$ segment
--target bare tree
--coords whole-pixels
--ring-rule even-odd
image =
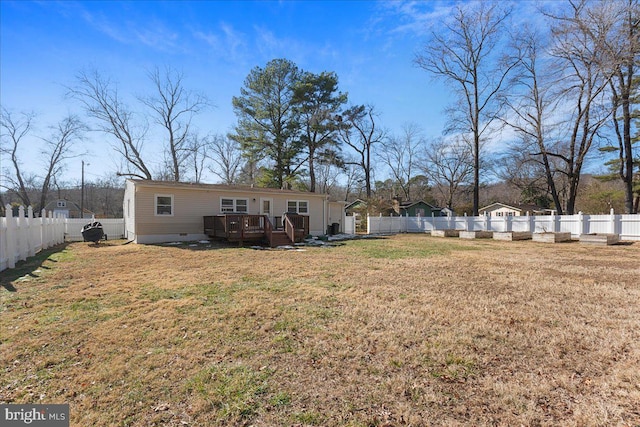
[[[187,159],[192,152],[189,148],[189,140],[192,118],[209,104],[206,98],[202,95],[186,90],[183,84],[183,74],[167,67],[162,74],[159,69],[156,68],[148,74],[156,92],[155,95],[141,98],[142,102],[153,111],[156,123],[166,130],[167,144],[165,151],[170,168],[172,179],[176,181],[181,181],[181,172]]]
[[[18,152],[24,138],[32,131],[34,115],[33,113],[20,113],[19,117],[13,116],[7,109],[2,108],[0,119],[0,125],[2,130],[1,137],[0,153],[9,157],[13,170],[3,169],[2,174],[8,184],[3,185],[3,188],[15,192],[22,202],[24,206],[31,206],[27,182],[31,180],[23,175]]]
[[[208,156],[216,167],[209,167],[209,171],[219,177],[223,183],[229,185],[237,183],[238,178],[242,164],[243,157],[239,142],[233,139],[223,135],[213,135],[207,139]]]
[[[413,179],[417,169],[416,165],[418,152],[423,148],[425,142],[421,135],[419,127],[414,123],[405,123],[402,128],[402,134],[398,136],[394,135],[390,136],[382,145],[382,158],[390,170],[394,179],[403,192],[403,198],[410,201],[412,196],[411,188],[414,181]]]
[[[346,176],[345,189],[345,201],[349,201],[353,192],[357,193],[359,197],[363,189],[364,177],[362,169],[358,165],[355,159],[346,159],[344,171]]]
[[[339,178],[344,169],[344,161],[338,153],[332,150],[325,150],[317,160],[316,171],[316,178],[317,190],[321,193],[328,194],[332,194],[337,186],[338,186]]]
[[[120,97],[116,88],[114,88],[109,80],[102,77],[98,72],[94,71],[90,73],[82,72],[77,77],[77,87],[69,89],[69,94],[80,102],[89,116],[97,120],[98,124],[98,130],[113,136],[117,142],[112,146],[125,160],[125,171],[120,171],[118,175],[136,177],[151,180],[152,174],[143,156],[143,149],[147,127],[136,125],[134,114],[124,103]]]
[[[556,163],[549,153],[557,151],[559,127],[554,118],[557,114],[557,104],[562,100],[553,91],[560,76],[560,66],[553,58],[546,55],[546,46],[540,35],[540,30],[526,27],[519,33],[514,35],[512,46],[517,62],[513,79],[514,91],[507,96],[502,96],[502,101],[507,107],[507,113],[502,119],[507,126],[514,130],[520,139],[508,157],[515,159],[502,166],[515,166],[513,173],[521,172],[521,167],[528,164],[528,159],[517,158],[516,153],[526,153],[530,160],[538,163],[542,166],[546,183],[558,213],[562,215],[563,211],[560,195],[561,189],[557,189]]]
[[[505,20],[509,17],[511,10],[503,9],[498,2],[478,2],[465,4],[457,7],[451,21],[445,25],[445,31],[441,33],[434,31],[425,46],[422,53],[416,56],[415,63],[428,72],[452,84],[458,99],[453,118],[447,130],[471,134],[474,164],[474,177],[473,214],[478,215],[479,203],[481,143],[496,116],[499,107],[497,95],[504,89],[506,78],[515,63],[498,60],[496,52],[499,48]]]
[[[520,191],[520,199],[516,202],[525,203],[530,203],[546,208],[550,207],[551,195],[545,165],[540,160],[540,156],[531,155],[538,150],[537,143],[524,135],[521,141],[512,144],[506,152],[496,161],[497,175],[503,182]],[[560,202],[555,206],[561,206],[563,193],[556,192],[554,196]],[[551,183],[556,183],[555,169],[552,170]],[[548,162],[552,163],[555,159],[547,157]],[[561,190],[565,187],[560,186]],[[552,168],[556,166],[551,164]]]
[[[625,212],[630,213],[638,213],[637,203],[634,203],[634,159],[632,130],[634,114],[632,110],[633,94],[638,85],[637,62],[640,55],[640,6],[637,0],[628,0],[613,2],[599,2],[590,8],[589,14],[595,16],[591,23],[597,23],[608,30],[604,36],[596,31],[589,31],[605,57],[601,65],[612,72],[613,78],[609,81],[613,111],[612,122],[615,133],[617,145],[603,147],[606,151],[617,152],[618,158],[615,164],[617,168],[617,176],[623,181],[625,189]],[[637,197],[640,199],[640,191]]]
[[[565,111],[564,127],[568,129],[567,134],[554,151],[548,151],[547,155],[555,157],[562,161],[561,173],[565,175],[568,187],[565,213],[573,215],[582,169],[593,144],[606,122],[611,116],[611,110],[606,104],[606,90],[613,75],[602,67],[605,57],[596,40],[606,36],[608,30],[606,26],[602,27],[598,17],[589,8],[590,3],[581,0],[579,3],[569,2],[569,9],[566,13],[554,15],[548,14],[553,23],[552,30],[554,45],[550,53],[561,62],[563,75],[558,84],[560,91],[557,96],[561,97]]]
[[[449,209],[453,209],[453,202],[455,197],[463,188],[467,188],[472,182],[473,170],[473,157],[471,145],[460,136],[453,140],[448,140],[439,139],[432,142],[425,151],[425,154],[421,162],[421,168],[424,174],[431,179],[434,189],[439,192],[446,205]]]
[[[73,156],[73,145],[81,140],[86,127],[77,116],[71,115],[64,119],[51,129],[53,132],[49,138],[42,138],[45,144],[42,153],[45,159],[45,173],[42,179],[39,210],[46,206],[47,199],[52,182],[61,175],[61,172],[65,165],[65,161]]]
[[[374,146],[382,141],[385,135],[383,131],[376,126],[377,114],[372,106],[359,105],[348,109],[339,117],[342,124],[339,128],[340,137],[343,143],[347,145],[353,149],[357,156],[353,161],[346,163],[356,165],[361,168],[364,178],[365,189],[367,198],[371,198],[372,194],[372,157]]]
[[[18,151],[24,144],[24,139],[32,130],[34,115],[30,113],[22,113],[19,118],[15,118],[8,110],[3,109],[1,118],[2,134],[1,152],[9,157],[13,170],[3,169],[3,176],[8,182],[2,186],[17,195],[24,206],[32,206],[35,212],[39,212],[46,204],[50,188],[60,175],[66,160],[73,156],[73,145],[81,140],[85,127],[76,116],[70,115],[51,128],[51,135],[45,138],[40,138],[44,144],[40,153],[43,157],[44,163],[44,174],[40,176],[34,175],[25,176],[19,156]],[[39,193],[39,204],[33,204],[33,199],[38,197]]]
[[[193,175],[193,181],[196,183],[200,183],[202,179],[202,174],[204,173],[206,161],[208,158],[208,137],[202,137],[195,132],[191,136],[187,147],[190,153],[188,157],[189,163],[192,169]]]

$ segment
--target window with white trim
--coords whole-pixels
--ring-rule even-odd
[[[303,200],[288,200],[287,203],[287,213],[307,214],[309,213],[308,202],[309,201]]]
[[[57,202],[57,206],[58,208],[62,208],[66,207],[66,200],[58,200]]]
[[[220,209],[221,213],[248,213],[248,199],[223,198],[221,198],[221,205]]]
[[[174,212],[174,195],[156,194],[155,197],[155,216],[173,216]]]

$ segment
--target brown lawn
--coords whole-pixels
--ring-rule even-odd
[[[607,247],[526,242],[466,241],[415,235],[400,235],[381,239],[354,240],[332,248],[308,248],[304,251],[253,250],[216,244],[145,246],[112,241],[99,244],[74,243],[43,254],[18,268],[0,273],[1,350],[0,403],[70,403],[72,426],[456,426],[461,425],[534,426],[640,426],[640,243]]]

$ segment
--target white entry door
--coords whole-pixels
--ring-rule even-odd
[[[272,212],[273,206],[273,199],[269,198],[261,198],[260,201],[260,214],[262,215],[266,215],[273,223],[273,216],[272,218],[273,210]]]

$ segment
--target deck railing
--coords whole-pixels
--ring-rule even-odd
[[[295,243],[302,241],[309,233],[309,217],[307,216],[295,214],[285,214],[285,232],[291,241]]]
[[[206,235],[217,237],[222,237],[232,241],[238,241],[242,243],[244,241],[265,239],[271,244],[273,244],[273,235],[277,230],[266,215],[230,214],[225,215],[209,216],[204,216],[204,230]],[[284,230],[291,242],[301,242],[309,233],[309,217],[295,214],[285,214]]]

